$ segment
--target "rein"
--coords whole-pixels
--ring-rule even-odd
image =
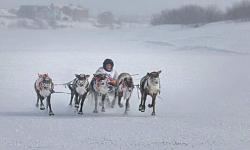
[[[139,90],[140,89],[139,84],[137,85],[133,85],[136,86],[138,98],[140,101],[140,97]]]
[[[129,75],[132,76],[136,76],[140,74],[131,74],[133,75]]]
[[[56,86],[61,85],[65,86],[65,89],[67,85],[74,85],[71,83],[75,80],[74,79],[68,82],[64,83],[53,84]]]
[[[59,94],[63,93],[64,94],[70,94],[72,93],[65,92],[54,92],[51,94],[55,94],[53,93],[58,94],[59,93]]]

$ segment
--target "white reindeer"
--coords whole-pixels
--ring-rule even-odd
[[[54,86],[54,85],[51,78],[47,75],[49,74],[38,74],[38,78],[39,77],[35,82],[34,86],[37,96],[37,100],[36,107],[38,107],[39,105],[39,101],[40,99],[40,109],[43,110],[45,109],[43,102],[43,101],[46,97],[47,105],[47,109],[49,106],[49,115],[54,115],[54,114],[51,107],[51,94],[55,91],[53,90]]]

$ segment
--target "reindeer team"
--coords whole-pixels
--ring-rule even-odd
[[[103,66],[98,69],[89,83],[88,79],[91,75],[81,74],[76,74],[74,80],[73,80],[65,85],[70,89],[71,96],[69,105],[72,105],[74,101],[74,106],[78,113],[79,114],[83,114],[83,108],[84,102],[87,96],[91,95],[94,100],[95,104],[93,113],[98,113],[98,106],[101,105],[101,111],[105,113],[105,101],[107,101],[113,109],[116,103],[116,99],[118,99],[118,105],[121,109],[123,106],[122,99],[126,100],[125,101],[125,115],[129,110],[130,106],[129,102],[134,88],[135,87],[132,76],[128,73],[122,73],[118,76],[116,71],[113,68],[114,64],[111,59],[107,59],[103,62]],[[147,106],[150,108],[154,108],[151,115],[155,116],[155,110],[156,98],[160,91],[160,76],[161,71],[157,72],[151,72],[142,77],[140,83],[137,87],[140,89],[141,97],[141,101],[139,107],[139,111],[144,112],[145,110],[145,104],[148,94],[152,99],[152,103]],[[51,78],[46,74],[38,74],[38,78],[35,83],[34,87],[37,95],[37,101],[36,106],[39,107],[39,100],[40,102],[40,109],[42,110],[46,109],[42,101],[46,98],[46,108],[49,109],[49,115],[54,115],[52,109],[50,100],[51,96],[54,92],[54,85]],[[99,104],[98,101],[99,97],[101,97],[101,101]]]

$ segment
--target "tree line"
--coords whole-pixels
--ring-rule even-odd
[[[203,24],[220,21],[230,20],[249,21],[250,19],[250,1],[243,1],[241,2],[235,3],[232,7],[228,8],[224,11],[221,10],[215,6],[203,7],[196,5],[189,5],[181,7],[177,9],[168,10],[164,10],[162,11],[158,14],[153,15],[151,22],[152,25],[173,24],[181,24],[185,25],[196,24]]]

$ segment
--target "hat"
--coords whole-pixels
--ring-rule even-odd
[[[112,65],[112,69],[111,70],[113,69],[114,65],[114,64],[113,60],[109,59],[105,59],[103,63],[103,66],[104,70],[110,72],[110,70],[107,70],[106,67],[107,64],[111,64]]]

